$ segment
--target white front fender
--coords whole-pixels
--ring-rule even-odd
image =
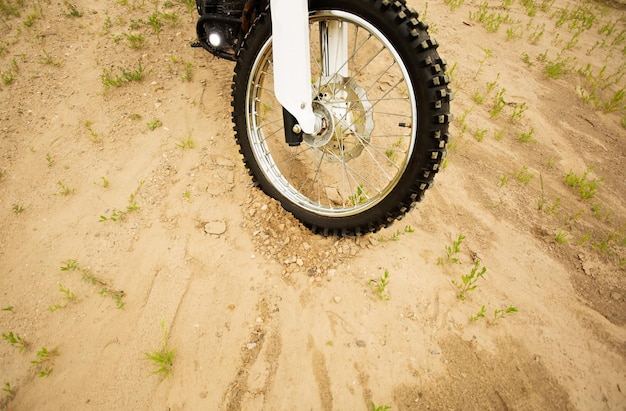
[[[309,30],[308,21],[308,5],[307,0],[271,0],[270,4],[272,24],[273,55],[274,71],[274,89],[276,97],[283,107],[289,111],[297,120],[304,132],[310,134],[314,133],[315,118],[311,105],[312,99]]]

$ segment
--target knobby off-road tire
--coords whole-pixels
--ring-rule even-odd
[[[444,63],[436,51],[438,44],[427,34],[427,26],[418,20],[418,15],[401,1],[361,0],[311,0],[309,18],[311,36],[312,98],[334,118],[334,128],[324,135],[306,136],[298,147],[290,147],[285,143],[282,109],[273,92],[271,24],[269,12],[259,15],[242,44],[236,65],[232,91],[234,129],[243,159],[255,183],[310,229],[325,235],[357,235],[376,231],[401,217],[423,198],[442,162],[447,142],[451,95]],[[321,53],[319,32],[333,25],[347,28],[348,57],[345,65],[335,65],[338,74],[322,69],[324,58]]]

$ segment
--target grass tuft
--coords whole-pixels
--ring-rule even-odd
[[[172,373],[175,350],[168,347],[168,334],[165,325],[165,321],[161,320],[161,327],[163,334],[163,342],[162,347],[158,350],[153,351],[149,353],[144,353],[145,359],[152,362],[154,369],[150,374],[153,375],[159,375],[163,378],[168,378]]]

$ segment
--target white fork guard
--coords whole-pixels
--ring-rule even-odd
[[[308,18],[308,5],[307,0],[271,0],[270,5],[272,24],[273,58],[274,66],[274,89],[276,97],[283,107],[296,118],[303,131],[308,134],[314,134],[315,116],[312,110],[311,85],[310,50]]]
[[[308,0],[271,0],[270,4],[272,23],[273,41],[274,87],[275,96],[284,108],[295,117],[303,131],[308,134],[314,134],[316,119],[312,109],[312,88],[308,15]],[[336,22],[320,24],[320,45],[322,76],[331,76],[336,73],[344,77],[348,77],[348,39],[347,26]]]

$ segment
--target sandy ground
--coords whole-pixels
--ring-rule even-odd
[[[489,3],[414,3],[440,43],[439,53],[447,60],[454,91],[452,137],[445,166],[421,204],[390,228],[359,238],[325,238],[311,234],[251,184],[234,142],[229,109],[233,64],[188,46],[194,40],[195,14],[182,3],[123,1],[29,2],[0,0],[0,268],[0,363],[0,408],[11,410],[237,410],[343,410],[390,406],[394,410],[626,410],[626,129],[625,88],[626,14],[623,6],[569,1]],[[163,378],[145,354],[162,349],[165,345],[174,352],[171,377]],[[105,88],[103,77],[137,70],[141,64],[144,80]],[[462,301],[455,285],[476,266],[487,270]],[[569,172],[588,190],[589,200],[565,182]],[[156,37],[149,20],[155,12],[164,25]],[[390,283],[378,295],[375,284],[387,271]],[[141,34],[145,41],[138,49],[129,47]]]

